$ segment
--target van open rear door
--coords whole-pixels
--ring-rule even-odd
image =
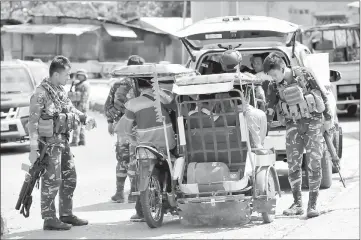
[[[197,22],[175,33],[175,36],[179,38],[185,46],[191,56],[191,50],[200,50],[204,48],[222,48],[232,46],[238,46],[247,45],[247,47],[251,47],[252,43],[255,47],[263,47],[263,45],[269,46],[271,42],[277,45],[282,45],[289,44],[292,40],[295,32],[299,29],[298,25],[282,20],[270,17],[256,16],[235,16],[231,17],[221,17],[208,19]]]

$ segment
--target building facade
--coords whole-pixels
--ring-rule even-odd
[[[204,2],[196,1],[192,1],[191,8],[191,14],[193,22],[194,22],[208,18],[231,15],[255,15],[268,16],[277,18],[292,22],[296,24],[307,26],[311,26],[316,24],[316,20],[313,16],[321,13],[328,12],[348,13],[347,2],[329,2],[317,1],[313,2],[309,1],[270,2],[272,1],[267,2],[255,1],[251,2],[235,1]]]

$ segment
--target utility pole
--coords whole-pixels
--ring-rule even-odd
[[[184,28],[186,24],[187,12],[187,1],[184,1],[183,8],[183,28]],[[186,47],[182,46],[182,64],[185,64],[185,60],[186,56],[185,55],[185,48]]]

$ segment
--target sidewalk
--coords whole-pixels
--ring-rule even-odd
[[[335,197],[330,204],[327,211],[323,213],[317,218],[305,220],[306,222],[291,232],[285,234],[283,238],[288,239],[315,239],[319,238],[324,239],[360,239],[359,232],[359,178],[358,181],[350,183],[344,191]]]

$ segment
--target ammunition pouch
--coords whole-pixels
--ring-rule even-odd
[[[60,113],[57,117],[55,121],[55,128],[54,132],[58,134],[63,134],[68,133],[73,130],[76,130],[80,124],[80,122],[79,118],[76,114],[72,113]]]
[[[311,94],[313,95],[315,103],[316,103],[316,107],[315,112],[320,113],[324,112],[325,108],[325,104],[323,99],[321,95],[321,92],[317,90],[311,90]]]
[[[291,85],[283,90],[283,93],[285,101],[289,106],[294,106],[304,101],[304,98],[302,88],[295,84],[293,85]]]
[[[287,103],[283,101],[279,101],[278,107],[281,114],[286,118],[290,119],[297,120],[301,118],[309,118],[311,117],[311,113],[322,113],[325,109],[325,104],[321,96],[321,93],[316,90],[317,91],[310,91],[312,92],[305,95],[304,96],[304,100],[301,101],[295,105],[290,105]]]
[[[82,93],[77,91],[73,92],[74,91],[69,91],[68,94],[69,99],[74,103],[75,102],[80,102],[81,100]]]
[[[40,137],[52,137],[54,133],[54,120],[52,119],[45,119],[40,118],[39,120],[38,127],[38,132]]]

